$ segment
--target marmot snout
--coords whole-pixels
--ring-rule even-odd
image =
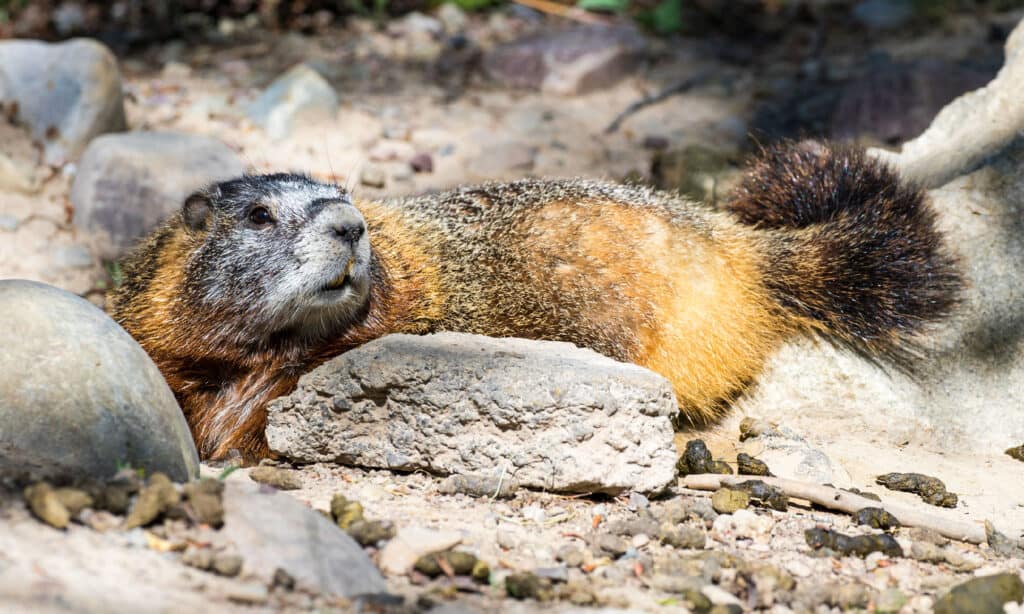
[[[124,264],[125,283],[112,296],[113,315],[149,352],[178,396],[203,457],[220,457],[235,449],[252,458],[268,454],[263,432],[266,402],[293,389],[299,376],[332,356],[388,333],[449,331],[567,341],[658,371],[672,382],[684,417],[695,424],[715,419],[757,377],[768,355],[793,333],[813,334],[871,355],[905,362],[919,352],[916,342],[924,325],[946,315],[955,305],[961,281],[922,191],[901,183],[893,171],[858,150],[824,145],[771,148],[752,164],[746,181],[724,213],[646,188],[580,180],[531,180],[471,187],[404,200],[352,203],[342,189],[295,175],[251,176],[213,186],[195,195]]]

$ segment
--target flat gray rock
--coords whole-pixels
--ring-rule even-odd
[[[89,39],[75,39],[53,44],[38,41],[18,40],[0,42],[0,100],[6,105],[16,105],[16,121],[28,127],[34,140],[44,145],[44,162],[57,166],[78,157],[92,138],[102,133],[120,131],[126,128],[121,79],[116,59],[111,51],[99,42]]]
[[[83,298],[45,284],[20,280],[0,280],[0,405],[0,476],[41,478],[76,477],[109,478],[123,463],[151,472],[162,471],[178,482],[192,479],[198,476],[198,456],[184,418],[164,378],[142,348],[108,316]]]
[[[168,216],[177,211],[189,194],[212,183],[229,179],[243,174],[246,167],[239,157],[225,144],[213,138],[181,133],[159,132],[134,132],[99,136],[88,147],[80,160],[70,196],[74,211],[73,223],[87,232],[101,234],[104,240],[97,243],[97,249],[104,258],[115,259]]]
[[[676,456],[669,416],[678,410],[669,381],[647,369],[622,363],[567,343],[492,338],[455,332],[425,336],[389,335],[328,361],[302,378],[295,392],[270,404],[267,431],[270,449],[299,462],[333,461],[363,466],[403,470],[424,469],[437,474],[505,474],[522,486],[565,492],[657,492],[673,480]]]
[[[321,514],[310,509],[289,495],[271,488],[236,480],[227,482],[223,500],[225,516],[223,535],[234,543],[243,560],[243,576],[254,576],[267,585],[272,584],[276,571],[281,568],[296,581],[296,588],[314,593],[350,598],[362,595],[383,593],[387,590],[383,578],[364,551],[352,538]]]

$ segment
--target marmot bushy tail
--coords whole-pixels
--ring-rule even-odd
[[[924,325],[949,315],[956,303],[963,282],[954,257],[947,251],[923,189],[900,179],[892,168],[855,147],[804,142],[800,144],[768,148],[751,166],[727,207],[743,223],[775,232],[769,250],[773,257],[764,281],[783,307],[805,320],[812,331],[868,357],[883,357],[904,368],[913,368],[912,361],[923,353],[916,340]]]
[[[203,458],[221,458],[235,448],[251,459],[269,454],[264,434],[266,403],[293,389],[300,375],[331,357],[385,334],[447,331],[568,341],[657,371],[673,383],[684,424],[714,421],[759,375],[768,356],[793,334],[818,334],[876,358],[904,359],[913,355],[924,324],[947,315],[954,305],[961,281],[953,259],[946,250],[922,191],[900,183],[894,171],[850,148],[801,144],[769,149],[753,165],[725,213],[647,188],[584,180],[530,180],[470,187],[394,201],[354,201],[343,189],[296,174],[247,176],[197,192],[122,265],[126,282],[111,295],[112,314],[149,352],[177,395]]]

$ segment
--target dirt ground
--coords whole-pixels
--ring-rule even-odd
[[[300,170],[348,185],[359,197],[399,196],[479,181],[532,176],[648,177],[653,153],[643,145],[645,137],[663,137],[672,150],[695,144],[743,150],[764,94],[796,84],[807,60],[794,42],[745,65],[722,59],[698,46],[653,41],[654,59],[612,88],[572,98],[510,90],[472,78],[464,85],[437,78],[424,66],[403,59],[401,40],[359,20],[315,37],[266,35],[236,46],[166,44],[122,58],[128,122],[132,130],[175,130],[215,136],[239,152],[254,171]],[[292,494],[317,509],[326,509],[337,491],[364,504],[367,517],[393,520],[398,527],[422,526],[459,531],[465,547],[495,567],[509,571],[556,567],[559,548],[584,546],[607,525],[642,517],[631,501],[521,492],[511,502],[437,493],[438,478],[315,464],[301,469],[303,487]],[[1024,537],[1024,482],[1020,463],[1006,456],[980,456],[969,450],[942,450],[921,436],[894,447],[884,425],[866,419],[852,431],[848,421],[792,413],[782,406],[776,415],[762,416],[794,429],[849,473],[848,485],[882,494],[873,477],[889,471],[917,471],[941,477],[964,503],[955,510],[935,511],[975,523],[991,518],[1010,537]],[[935,597],[957,581],[1001,569],[1022,570],[1020,559],[998,559],[984,549],[954,543],[955,563],[897,559],[881,564],[854,557],[836,559],[811,556],[802,531],[818,524],[857,533],[846,517],[802,506],[786,513],[762,511],[740,531],[709,528],[713,547],[753,563],[767,563],[802,584],[853,583],[872,588],[874,598],[894,588],[906,596],[904,611],[928,611]],[[89,240],[70,227],[69,187],[74,166],[33,171],[43,184],[35,193],[6,192],[0,202],[0,278],[34,278],[87,296],[101,304],[108,277],[104,263],[88,256]],[[276,76],[301,59],[338,67],[331,80],[342,100],[337,117],[298,124],[284,141],[272,141],[244,116],[244,107]],[[680,604],[672,591],[656,586],[650,563],[673,554],[670,547],[628,535],[635,556],[613,562],[599,559],[591,569],[590,597],[580,596],[580,603],[660,611]],[[905,60],[963,55],[987,35],[988,22],[962,17],[941,31],[913,37],[881,36],[872,46]],[[671,98],[631,116],[620,131],[607,135],[605,128],[627,106],[682,76],[707,69],[718,77],[707,86]],[[391,577],[388,587],[425,607],[451,598],[442,581]],[[406,163],[374,160],[381,148],[398,141],[432,153],[433,173],[409,173]],[[534,611],[538,603],[504,601],[495,589],[485,587],[480,594],[460,593],[456,602],[471,610]],[[512,17],[473,17],[473,28],[481,41],[501,41],[533,27]],[[37,153],[15,127],[0,126],[0,147],[14,162],[36,169]],[[735,456],[738,414],[705,435],[717,455]],[[851,33],[828,60],[838,67],[853,64],[864,54]],[[361,185],[357,177],[368,164],[384,169],[389,179],[382,190]],[[502,166],[501,157],[525,149],[532,153],[531,169]],[[772,608],[772,596],[745,591],[742,606]],[[725,565],[723,586],[742,586],[742,573]],[[904,503],[921,505],[912,494],[884,493]],[[196,592],[209,598],[218,588],[212,582]],[[569,580],[587,575],[572,568]],[[248,479],[243,469],[229,479]],[[667,504],[653,501],[652,511]]]

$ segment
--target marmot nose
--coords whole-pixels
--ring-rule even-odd
[[[359,212],[354,207],[348,206],[330,212],[328,216],[327,224],[329,232],[335,237],[353,245],[358,242],[366,230],[365,221]]]

